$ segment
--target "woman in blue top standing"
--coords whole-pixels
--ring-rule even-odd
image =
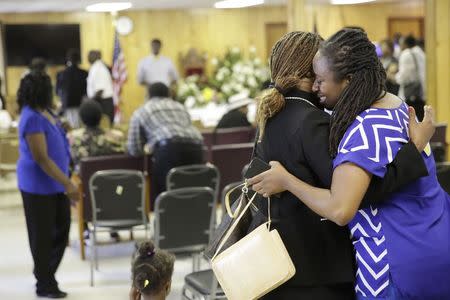
[[[403,144],[409,139],[408,127],[417,121],[409,119],[408,106],[396,96],[385,91],[386,74],[376,55],[374,46],[362,31],[345,29],[338,32],[324,42],[315,57],[313,65],[316,76],[314,87],[324,105],[333,109],[329,144],[330,152],[334,157],[331,189],[315,188],[290,174],[278,163],[272,162],[272,169],[249,181],[259,193],[270,195],[285,190],[292,192],[305,204],[318,214],[342,226],[348,224],[355,252],[357,265],[355,292],[359,300],[382,299],[386,300],[421,299],[433,300],[450,299],[450,196],[442,189],[437,180],[434,159],[428,146],[422,153],[429,175],[421,178],[386,197],[387,201],[357,210],[373,176],[385,177],[386,168]],[[432,111],[426,106],[425,117]]]
[[[70,225],[70,200],[76,200],[78,195],[76,188],[69,178],[69,170],[70,154],[65,132],[56,116],[51,112],[52,100],[52,90],[50,78],[44,72],[32,71],[21,80],[17,96],[20,113],[19,132],[19,160],[17,166],[18,185],[22,195],[27,226],[29,242],[34,263],[34,274],[36,278],[36,294],[41,297],[56,298],[63,298],[68,295],[59,289],[55,274],[63,256],[68,240]]]

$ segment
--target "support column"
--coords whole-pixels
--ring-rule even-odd
[[[446,0],[426,0],[426,13],[425,24],[426,35],[425,37],[427,77],[427,102],[434,107],[438,122],[447,122],[450,126],[450,33],[450,1]],[[450,127],[447,130],[447,142],[450,142]],[[447,160],[450,160],[450,152],[449,150]]]

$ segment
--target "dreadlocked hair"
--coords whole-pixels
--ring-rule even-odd
[[[51,108],[52,104],[52,87],[50,78],[45,72],[39,71],[32,71],[21,79],[17,93],[17,101],[19,112],[27,105],[34,109],[47,109]]]
[[[311,79],[313,76],[312,61],[323,39],[318,34],[306,32],[296,31],[285,35],[272,47],[269,64],[273,86],[265,91],[259,98],[258,105],[257,116],[256,116],[259,128],[259,141],[263,136],[265,127],[267,120],[281,111],[285,104],[285,100],[283,94],[296,87],[301,79],[306,77]]]
[[[132,279],[134,287],[141,293],[147,295],[153,295],[159,293],[171,279],[173,271],[175,258],[173,255],[164,250],[156,249],[152,241],[142,242],[137,250],[132,265]]]
[[[338,151],[339,144],[347,129],[354,121],[359,114],[370,107],[376,101],[385,95],[385,89],[386,73],[376,53],[375,47],[364,32],[360,30],[350,29],[342,29],[336,33],[323,43],[319,50],[319,54],[327,59],[328,65],[330,69],[334,74],[334,81],[339,82],[348,78],[349,82],[340,95],[334,108],[330,123],[330,127],[329,150],[332,157],[335,157]]]

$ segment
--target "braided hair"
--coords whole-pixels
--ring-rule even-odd
[[[52,104],[52,96],[53,98],[52,90],[51,79],[45,72],[37,70],[33,70],[21,79],[17,93],[17,100],[19,111],[20,112],[24,106],[28,105],[33,109],[41,109],[43,110],[51,108]]]
[[[257,115],[257,120],[259,128],[259,139],[261,140],[267,120],[282,110],[285,104],[284,96],[287,92],[296,87],[302,78],[313,78],[312,62],[322,40],[318,34],[306,32],[296,31],[284,35],[272,48],[269,64],[273,86],[265,91],[259,99]]]
[[[329,150],[332,157],[336,155],[338,150],[339,144],[347,129],[354,121],[359,114],[372,106],[372,104],[381,98],[386,94],[385,89],[386,73],[376,53],[375,47],[364,32],[360,30],[350,29],[342,29],[336,33],[323,43],[319,50],[319,54],[326,58],[331,71],[334,73],[334,80],[338,82],[349,78],[349,82],[340,95],[333,110],[330,126]]]
[[[132,279],[134,287],[142,294],[147,295],[152,295],[157,294],[163,290],[169,281],[170,283],[173,272],[175,257],[164,250],[156,249],[152,242],[148,241],[142,243],[135,254],[136,256],[132,264]]]

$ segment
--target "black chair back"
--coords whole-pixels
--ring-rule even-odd
[[[183,188],[167,191],[161,194],[157,197],[154,211],[155,229],[154,240],[157,247],[174,252],[197,253],[201,252],[205,247],[209,241],[211,221],[215,213],[214,196],[214,192],[211,188],[205,187],[194,187],[190,188]]]
[[[89,183],[92,207],[92,220],[95,225],[119,228],[123,227],[128,228],[134,224],[147,224],[147,217],[145,211],[145,180],[142,172],[138,171],[117,169],[117,170],[98,171],[90,178]]]
[[[217,199],[220,180],[219,170],[213,165],[209,163],[205,164],[188,165],[172,168],[169,172],[167,176],[167,183],[166,181],[167,190],[172,190],[181,188],[194,187],[208,187],[214,190],[215,196]]]
[[[125,155],[110,155],[104,156],[90,157],[82,159],[80,163],[80,177],[82,184],[83,196],[82,194],[83,206],[83,216],[85,221],[91,221],[92,214],[91,209],[92,206],[91,201],[91,195],[89,187],[89,181],[93,174],[98,171],[116,169],[125,169],[130,170],[145,171],[144,160],[144,156],[136,157]]]

